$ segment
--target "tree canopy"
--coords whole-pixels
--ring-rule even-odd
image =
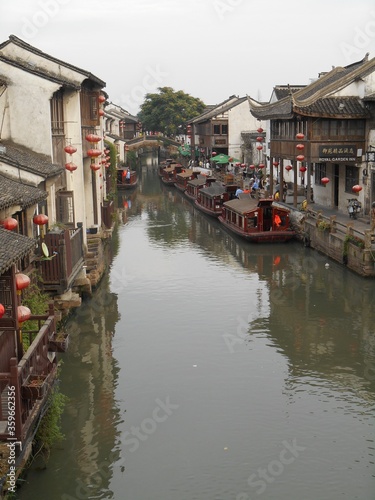
[[[150,93],[146,94],[144,103],[141,105],[141,109],[138,115],[144,130],[161,132],[168,136],[174,136],[186,132],[185,122],[202,113],[206,106],[199,98],[195,98],[182,91],[175,91],[170,87],[161,87],[157,89],[160,93]]]

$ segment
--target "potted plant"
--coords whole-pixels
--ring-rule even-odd
[[[59,333],[54,333],[51,338],[49,338],[48,350],[51,352],[66,352],[68,347],[69,341],[69,334],[64,332],[57,332]]]
[[[23,384],[21,389],[22,397],[26,399],[36,400],[37,399],[42,399],[45,394],[47,385],[46,382],[46,376],[42,374],[40,375],[30,375],[24,384]]]

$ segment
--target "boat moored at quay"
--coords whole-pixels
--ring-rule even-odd
[[[117,169],[117,188],[120,189],[131,189],[136,187],[138,183],[138,179],[137,172],[128,168]]]
[[[272,198],[266,198],[257,200],[253,198],[248,194],[241,194],[238,199],[234,199],[223,203],[222,212],[218,219],[226,229],[250,242],[259,243],[276,243],[285,242],[295,237],[295,232],[290,227],[289,210],[280,206],[274,205]]]
[[[208,215],[218,218],[222,213],[223,203],[230,200],[234,198],[236,190],[238,189],[236,185],[225,185],[219,182],[215,182],[210,185],[199,190],[197,196],[195,200],[195,206],[200,210]]]

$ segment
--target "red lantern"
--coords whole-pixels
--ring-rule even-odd
[[[85,137],[88,142],[93,143],[97,143],[101,141],[101,137],[95,134],[87,134],[86,137]]]
[[[326,185],[330,181],[328,177],[323,177],[321,180],[321,184]]]
[[[3,220],[2,224],[4,229],[11,230],[15,229],[18,225],[18,220],[14,218],[10,217],[9,217],[4,220]]]
[[[297,144],[296,147],[298,150],[304,150],[305,146],[302,144]]]
[[[75,171],[78,167],[72,162],[70,162],[65,164],[65,169],[71,172]]]
[[[246,167],[246,164],[245,163],[241,163],[241,167],[244,167],[242,168]]]
[[[297,133],[296,135],[296,139],[299,140],[303,140],[305,137],[303,133]]]
[[[289,173],[290,169],[291,171],[293,167],[290,165],[287,165],[285,168]]]
[[[104,116],[105,113],[104,110],[101,109],[100,108],[98,112],[99,116]]]
[[[33,219],[34,224],[39,225],[39,226],[46,225],[48,222],[48,217],[44,214],[41,213],[34,216]]]
[[[77,150],[78,149],[72,146],[73,145],[69,145],[64,148],[64,151],[69,154],[74,154]]]
[[[0,319],[4,316],[5,312],[5,308],[3,304],[0,304]]]
[[[305,158],[304,155],[299,155],[296,157],[297,161],[301,161],[300,162],[304,161]]]
[[[304,173],[305,171],[306,173],[307,168],[304,166],[302,166],[299,168],[300,172]]]
[[[279,162],[278,161],[274,161],[273,164],[273,166],[278,167],[279,166]]]
[[[263,133],[263,128],[259,127],[257,130],[257,132],[260,133],[258,134]]]
[[[31,313],[30,309],[27,307],[22,305],[17,307],[17,312],[18,322],[21,323],[26,321],[30,319]]]
[[[93,171],[98,171],[100,169],[100,165],[99,165],[95,163],[91,163],[90,165],[90,169]]]
[[[102,153],[103,152],[97,149],[89,149],[87,152],[87,156],[92,157],[90,158],[95,158],[101,156]]]
[[[263,150],[263,146],[262,145],[258,145],[257,148],[259,151]]]
[[[255,165],[250,165],[249,168],[251,169],[255,169]]]
[[[217,152],[213,151],[212,154],[212,156],[216,156],[217,154]]]
[[[262,169],[265,168],[265,164],[261,163],[258,165],[258,168]]]
[[[106,101],[106,97],[103,95],[99,95],[98,99],[99,101],[99,103],[104,103]]]
[[[30,278],[26,275],[21,273],[17,273],[15,276],[16,286],[17,291],[20,291],[26,288],[30,285]]]
[[[359,185],[355,185],[352,187],[352,191],[356,193],[359,193],[362,189],[363,188]]]
[[[233,158],[231,157],[229,157],[228,160],[229,162],[233,162]]]
[[[256,139],[256,141],[261,142],[265,141],[264,140],[264,137],[260,136],[259,135]]]

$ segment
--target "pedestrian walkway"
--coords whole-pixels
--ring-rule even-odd
[[[347,225],[349,224],[357,231],[364,234],[364,232],[371,229],[370,222],[370,216],[359,216],[355,219],[351,218],[348,213],[344,213],[334,208],[330,208],[316,203],[309,203],[306,210],[318,213],[320,212],[323,216],[328,218],[332,216],[336,216],[336,221],[342,224]],[[289,204],[285,203],[284,205],[291,209],[300,211],[300,203],[297,208],[293,207],[293,204]]]

